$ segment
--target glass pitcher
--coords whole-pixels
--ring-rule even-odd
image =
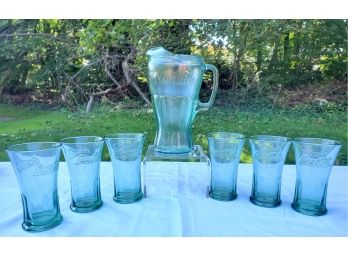
[[[147,51],[148,63],[148,73],[150,90],[152,98],[152,102],[156,117],[156,128],[157,130],[154,145],[154,150],[161,153],[167,153],[178,154],[191,152],[193,148],[192,131],[192,122],[197,112],[207,110],[212,106],[218,87],[218,71],[216,67],[210,64],[205,64],[201,57],[193,55],[189,55],[173,54],[161,47],[152,48]],[[211,70],[213,73],[213,86],[211,96],[207,103],[201,103],[198,97],[202,82],[203,76],[206,70]]]

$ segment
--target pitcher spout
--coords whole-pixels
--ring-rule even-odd
[[[146,56],[149,58],[155,56],[166,56],[173,55],[173,54],[162,47],[153,47],[155,48],[151,48],[146,52]]]

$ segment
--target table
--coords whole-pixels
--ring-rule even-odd
[[[206,197],[206,187],[209,182],[209,170],[204,163],[184,163],[156,162],[152,168],[152,172],[142,172],[147,185],[148,196],[139,202],[131,204],[119,204],[112,201],[113,191],[113,180],[111,162],[101,162],[101,193],[104,204],[99,210],[89,213],[74,213],[69,209],[70,199],[70,189],[69,178],[66,163],[61,162],[59,166],[58,185],[61,212],[64,218],[63,223],[53,229],[38,233],[29,233],[21,229],[22,215],[22,208],[19,190],[14,172],[9,162],[0,162],[0,236],[124,236],[193,236],[197,237],[206,236],[236,236],[240,237],[249,236],[348,236],[348,171],[346,166],[334,166],[331,175],[328,188],[327,203],[328,212],[326,216],[314,217],[305,215],[295,212],[290,206],[293,197],[295,185],[295,165],[288,165],[284,166],[281,197],[283,203],[277,208],[263,208],[252,204],[249,200],[252,178],[252,164],[240,164],[239,169],[237,187],[238,196],[236,200],[229,202],[222,202]]]

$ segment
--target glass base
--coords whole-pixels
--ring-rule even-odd
[[[306,215],[315,216],[321,216],[326,214],[327,213],[327,209],[326,208],[322,209],[318,209],[302,208],[304,207],[300,205],[295,203],[292,203],[291,206],[295,211]]]
[[[250,196],[249,200],[254,204],[261,207],[271,208],[279,206],[281,204],[281,200],[277,201],[265,201],[259,200],[256,198],[252,196]]]
[[[214,190],[209,192],[209,196],[213,199],[221,201],[231,201],[236,199],[237,198],[237,194],[229,191],[221,190]]]
[[[71,204],[70,207],[71,210],[78,213],[86,213],[94,211],[98,209],[103,205],[103,201],[100,201],[93,205],[89,205],[85,207],[78,207],[74,204]]]
[[[175,162],[205,162],[209,161],[209,159],[204,152],[202,147],[199,145],[194,145],[191,152],[187,153],[164,153],[158,152],[154,150],[154,145],[150,145],[147,150],[146,154],[144,158],[144,162],[158,161]]]
[[[46,224],[38,225],[34,225],[30,223],[26,223],[24,222],[22,223],[22,227],[25,231],[32,232],[40,232],[48,230],[53,228],[57,226],[62,223],[63,219],[63,217],[60,213],[52,222]]]
[[[122,195],[119,194],[113,197],[113,200],[118,203],[123,204],[133,203],[139,201],[143,198],[143,193],[141,193],[125,192],[126,193],[122,193]]]

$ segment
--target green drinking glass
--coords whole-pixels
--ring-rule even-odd
[[[208,135],[209,150],[211,165],[211,172],[210,197],[216,200],[225,201],[229,201],[234,200],[237,196],[237,180],[238,166],[242,149],[245,141],[245,135],[239,133],[225,132],[215,132]]]
[[[256,205],[263,207],[275,207],[281,204],[281,185],[283,168],[287,153],[291,144],[291,140],[287,137],[266,135],[257,135],[249,138],[253,162],[253,173],[252,192],[249,200]]]
[[[342,145],[340,142],[334,140],[317,138],[297,138],[293,140],[296,162],[296,182],[294,198],[292,205],[291,205],[294,210],[303,214],[315,216],[323,215],[327,213],[326,202],[328,183],[332,167],[339,152]]]
[[[94,136],[80,136],[78,137],[74,137],[66,138],[61,140],[64,155],[68,168],[70,176],[71,194],[71,201],[70,210],[77,212],[90,212],[99,209],[103,203],[101,198],[100,185],[100,166],[101,156],[104,140],[102,137]]]
[[[34,232],[44,231],[55,227],[61,223],[63,219],[60,210],[57,186],[57,178],[61,148],[61,144],[56,142],[34,142],[30,143],[19,144],[10,146],[6,151],[9,157],[15,172],[20,190],[23,210],[23,219],[22,228],[27,231]]]
[[[105,140],[110,154],[113,169],[114,185],[114,201],[121,203],[132,203],[141,200],[143,196],[143,193],[141,189],[141,166],[142,150],[144,142],[144,134],[140,133],[117,133],[105,136]]]

